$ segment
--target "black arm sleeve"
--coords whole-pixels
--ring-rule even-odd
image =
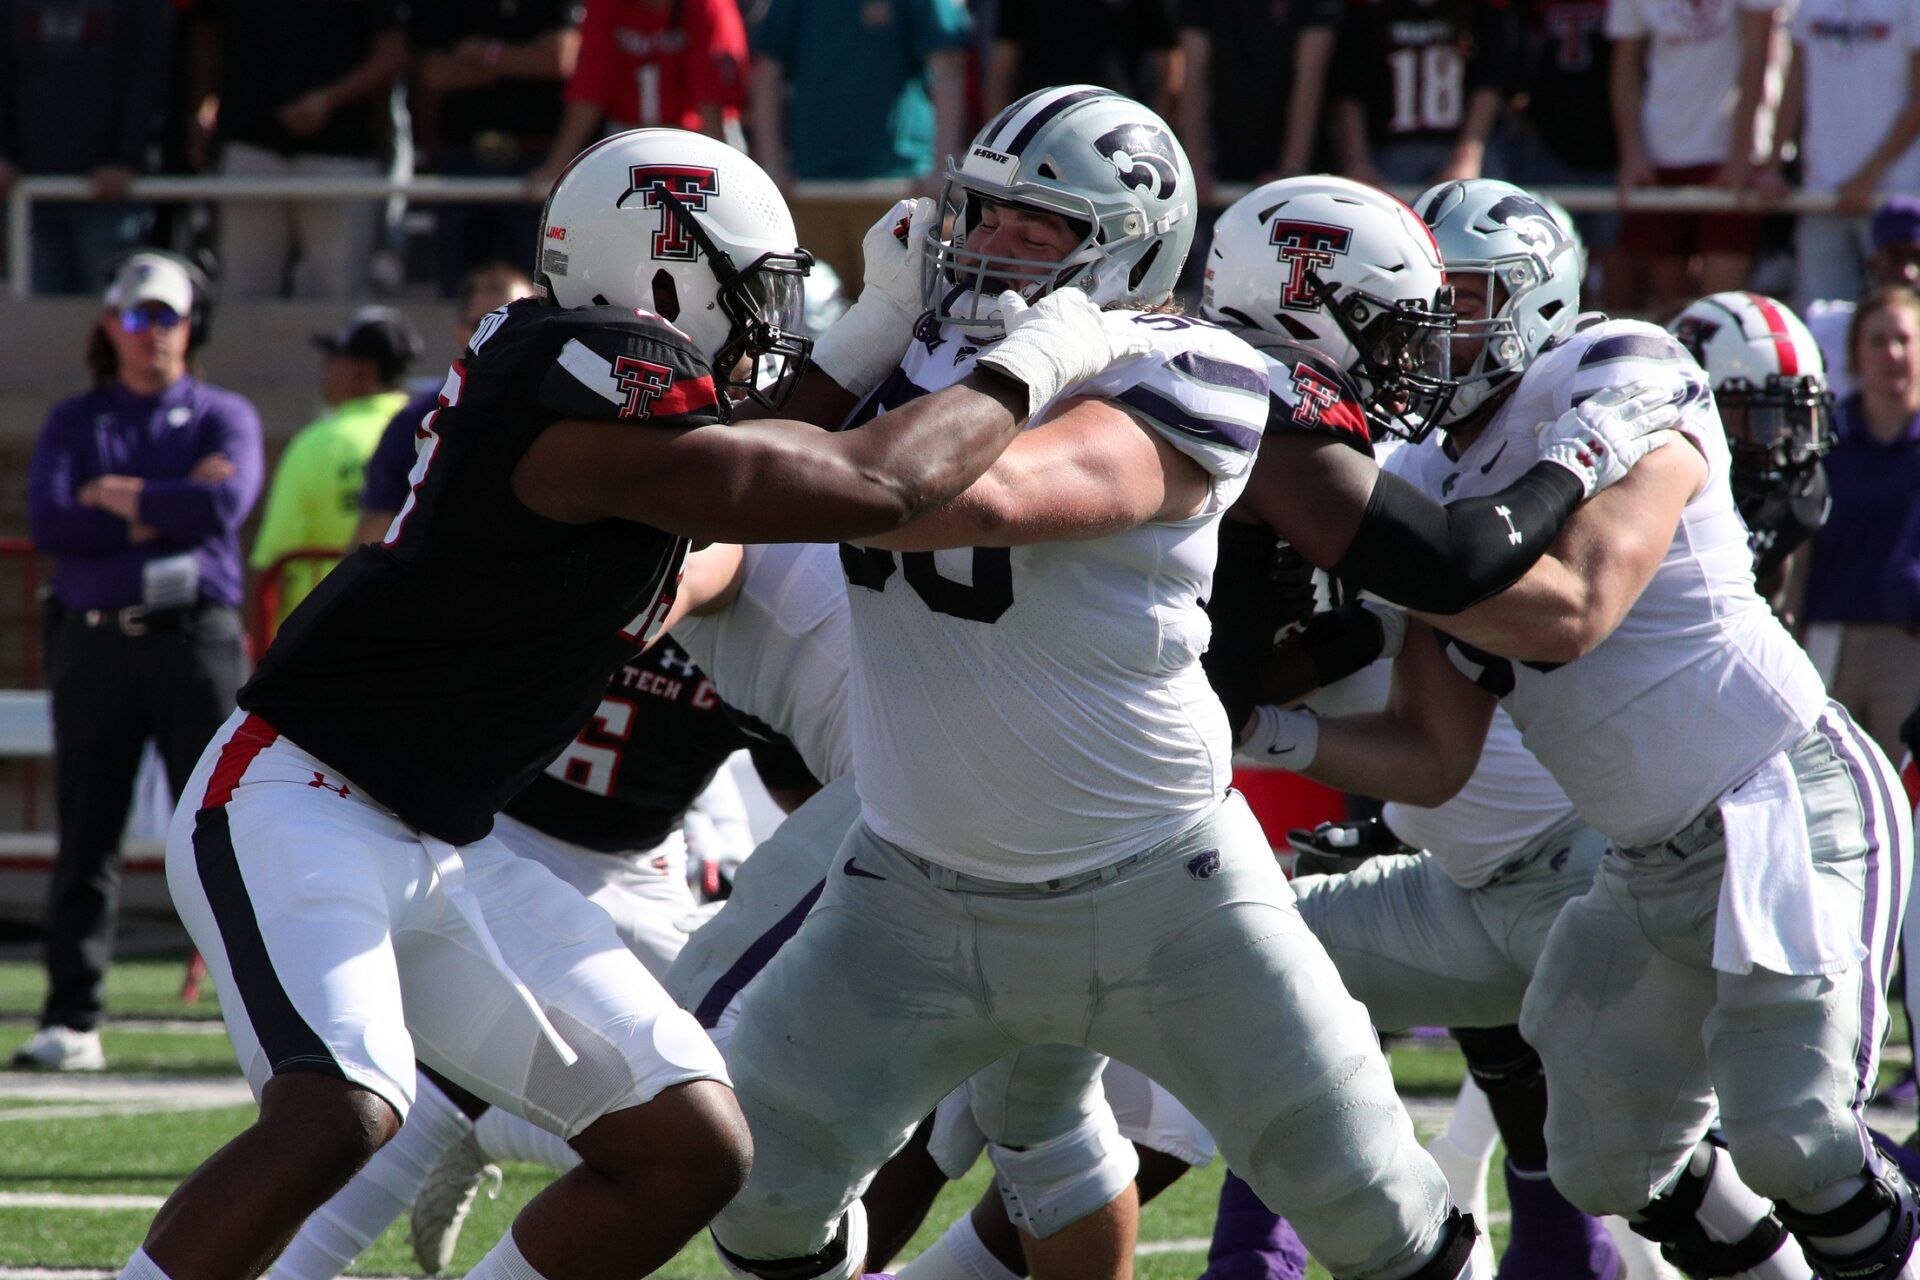
[[[1304,620],[1311,611],[1310,601],[1304,612],[1282,595],[1271,578],[1271,570],[1279,540],[1266,526],[1224,520],[1219,527],[1219,552],[1211,593],[1205,604],[1212,626],[1212,638],[1202,658],[1203,669],[1230,716],[1230,723],[1237,727],[1260,701],[1260,681],[1279,630],[1291,623]]]
[[[1441,614],[1457,613],[1516,582],[1546,551],[1584,495],[1582,485],[1567,469],[1544,461],[1496,494],[1441,506],[1398,477],[1383,471],[1373,489],[1362,522],[1335,573],[1348,583],[1409,609]]]

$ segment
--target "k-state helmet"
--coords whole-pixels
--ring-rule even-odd
[[[1203,311],[1209,319],[1229,326],[1256,347],[1286,340],[1315,348],[1353,376],[1377,428],[1419,440],[1440,420],[1453,393],[1448,344],[1453,322],[1438,250],[1427,229],[1406,205],[1373,187],[1326,174],[1267,182],[1230,206],[1217,221],[1206,264]]]
[[[724,387],[775,407],[784,400],[805,367],[812,346],[803,329],[803,286],[813,258],[798,246],[792,218],[779,191],[763,170],[746,155],[718,140],[680,129],[650,128],[614,134],[581,152],[555,182],[543,211],[534,274],[539,295],[564,308],[603,303],[656,313],[686,333]],[[755,377],[771,365],[778,369],[770,381]]]
[[[1827,389],[1823,357],[1811,332],[1784,303],[1757,293],[1729,291],[1706,296],[1687,306],[1667,327],[1705,368],[1730,445],[1732,487],[1743,514],[1750,514],[1767,496],[1793,484],[1833,446],[1832,393]]]
[[[1097,303],[1154,305],[1169,298],[1192,243],[1197,205],[1191,165],[1170,127],[1147,107],[1110,90],[1087,84],[1035,90],[1004,109],[978,133],[961,158],[948,157],[939,216],[929,230],[923,270],[924,299],[936,318],[983,337],[1002,332],[998,295],[1011,288],[1033,301],[1062,285],[1082,289]],[[1056,264],[971,252],[964,245],[986,201],[1057,213],[1080,232],[1080,243]]]
[[[1481,345],[1469,368],[1455,371],[1460,385],[1443,422],[1464,419],[1528,367],[1540,351],[1569,331],[1577,315],[1584,256],[1581,246],[1547,205],[1515,185],[1489,178],[1440,183],[1418,196],[1413,208],[1431,229],[1451,284],[1460,285],[1466,276],[1483,276],[1486,317],[1458,320],[1454,340],[1481,339]]]

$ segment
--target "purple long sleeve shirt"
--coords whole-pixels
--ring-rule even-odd
[[[38,549],[57,558],[52,580],[54,595],[70,609],[119,608],[142,603],[143,566],[158,558],[193,552],[198,569],[199,600],[236,606],[243,602],[242,558],[237,533],[258,497],[264,473],[258,413],[243,396],[185,377],[157,396],[138,396],[117,382],[62,402],[50,412],[36,448],[28,484],[29,530]],[[79,505],[76,495],[89,480],[104,474],[138,476],[144,479],[138,519],[158,531],[155,540],[134,545],[127,522],[106,511]],[[235,474],[216,485],[186,479],[198,462],[216,452],[232,460]]]

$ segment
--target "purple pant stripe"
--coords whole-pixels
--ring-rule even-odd
[[[1856,1088],[1854,1107],[1857,1116],[1872,1091],[1876,1042],[1875,1023],[1879,961],[1872,945],[1877,921],[1881,842],[1876,807],[1865,763],[1850,746],[1844,732],[1848,722],[1831,707],[1819,719],[1818,728],[1847,769],[1861,803],[1866,844],[1862,937],[1868,948],[1861,981],[1861,1019],[1856,1057]],[[1861,1137],[1864,1160],[1870,1141],[1862,1119]]]

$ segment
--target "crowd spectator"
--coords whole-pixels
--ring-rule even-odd
[[[1174,0],[1001,0],[996,13],[982,99],[984,114],[991,115],[1019,97],[1042,87],[1080,83],[1101,85],[1148,105],[1168,120],[1173,118],[1183,79],[1175,22]],[[1077,33],[1072,41],[1059,38],[1062,30]]]
[[[45,958],[50,982],[38,1033],[13,1055],[16,1067],[95,1071],[105,1065],[98,1033],[117,920],[120,844],[145,743],[156,742],[176,799],[210,737],[230,712],[247,666],[240,609],[243,588],[238,532],[259,491],[262,469],[259,417],[243,397],[200,381],[189,368],[204,299],[183,262],[144,252],[130,258],[112,281],[88,353],[95,386],[50,411],[27,478],[29,529],[38,550],[56,557],[46,627],[55,752],[58,849],[46,920]]]
[[[323,415],[300,430],[288,444],[275,469],[250,559],[253,568],[264,572],[289,552],[301,550],[349,551],[355,544],[364,471],[385,427],[409,398],[399,386],[408,367],[421,355],[422,340],[402,314],[385,307],[365,307],[355,312],[337,332],[314,336],[322,353],[322,397],[328,407]],[[310,560],[292,563],[283,571],[280,605],[272,624],[277,627],[332,568],[333,562]]]
[[[390,91],[405,69],[409,48],[404,0],[206,0],[191,60],[196,104],[194,154],[200,168],[210,163],[217,148],[219,173],[243,177],[376,177],[382,172],[390,135]],[[280,296],[290,280],[294,297],[337,298],[359,293],[376,234],[377,204],[308,198],[289,201],[230,201],[222,206],[219,245],[223,295],[230,297]]]
[[[1496,134],[1496,148],[1508,179],[1529,188],[1563,185],[1612,188],[1617,178],[1618,152],[1610,115],[1595,108],[1608,99],[1612,46],[1605,33],[1606,0],[1523,0],[1519,8],[1524,55],[1520,109],[1508,116],[1506,128]],[[1621,309],[1629,300],[1620,287],[1625,275],[1615,258],[1621,216],[1616,210],[1573,214],[1574,225],[1599,271],[1604,309]]]
[[[740,112],[745,103],[744,70],[749,58],[744,23],[736,0],[587,0],[581,27],[581,54],[565,90],[565,109],[552,150],[531,183],[542,195],[576,154],[602,133],[641,127],[668,126],[697,131],[743,147]]]
[[[448,176],[525,177],[549,157],[559,133],[565,84],[574,71],[580,48],[580,12],[576,0],[416,0],[414,33],[419,56],[411,113],[416,143],[431,171]],[[537,204],[439,204],[435,237],[440,289],[452,297],[470,265],[500,259],[525,264],[533,261],[538,222]]]
[[[1518,31],[1506,0],[1350,0],[1342,18],[1332,76],[1335,87],[1331,118],[1335,146],[1342,173],[1374,185],[1422,188],[1434,182],[1482,177],[1487,145],[1512,91],[1510,80],[1518,61]]]
[[[1714,185],[1736,192],[1751,188],[1757,164],[1769,156],[1787,46],[1774,37],[1785,11],[1785,0],[1609,0],[1606,30],[1614,44],[1611,71],[1611,108],[1619,146],[1619,182],[1623,192],[1650,186]],[[1699,295],[1743,288],[1762,232],[1757,214],[1631,213],[1622,222],[1620,247],[1645,267],[1650,279],[1636,291],[1644,307],[1662,318]]]
[[[170,11],[163,0],[0,0],[0,198],[21,175],[83,175],[89,178],[93,199],[88,202],[38,202],[33,206],[31,281],[41,293],[91,293],[103,287],[111,262],[138,242],[151,216],[149,208],[126,198],[134,175],[151,168],[170,93]]]
[[[1907,285],[1889,285],[1872,291],[1860,301],[1850,324],[1848,344],[1855,391],[1837,407],[1835,446],[1825,461],[1832,495],[1832,515],[1814,541],[1804,608],[1809,653],[1831,669],[1827,687],[1889,754],[1898,755],[1898,725],[1920,696],[1920,620],[1891,608],[1886,585],[1903,571],[1894,561],[1905,532],[1920,493],[1920,292]]]
[[[1192,164],[1203,201],[1210,200],[1216,183],[1255,184],[1312,170],[1329,67],[1343,8],[1343,0],[1302,0],[1281,4],[1268,0],[1181,0],[1178,16],[1180,46],[1185,63],[1178,132]],[[1204,226],[1195,244],[1206,244]]]
[[[958,155],[965,143],[966,49],[971,35],[964,0],[767,0],[750,33],[755,56],[750,87],[750,121],[755,157],[788,194],[801,242],[847,279],[861,279],[863,234],[892,201],[815,200],[791,194],[792,183],[813,180],[922,179],[931,190],[936,169],[948,155]]]
[[[359,522],[351,542],[358,544],[383,540],[391,523],[405,503],[411,488],[410,474],[417,457],[416,431],[430,412],[437,406],[442,386],[436,382],[407,401],[389,421],[365,467],[359,498]],[[453,332],[456,350],[464,352],[481,321],[493,310],[533,293],[533,284],[524,271],[500,261],[470,269],[460,284]]]
[[[1801,215],[1795,231],[1795,303],[1803,309],[1816,299],[1855,298],[1864,288],[1871,211],[1880,192],[1920,192],[1920,21],[1920,8],[1903,0],[1798,0],[1791,22],[1794,57],[1781,117],[1781,145],[1798,130],[1802,190],[1838,196],[1843,212],[1835,215]]]
[[[1873,288],[1891,284],[1920,285],[1920,196],[1894,196],[1887,199],[1868,221],[1871,250],[1866,262],[1867,284]],[[1847,335],[1856,307],[1851,295],[1815,300],[1805,310],[1806,321],[1821,349],[1830,387],[1837,401],[1845,400],[1853,391]]]

